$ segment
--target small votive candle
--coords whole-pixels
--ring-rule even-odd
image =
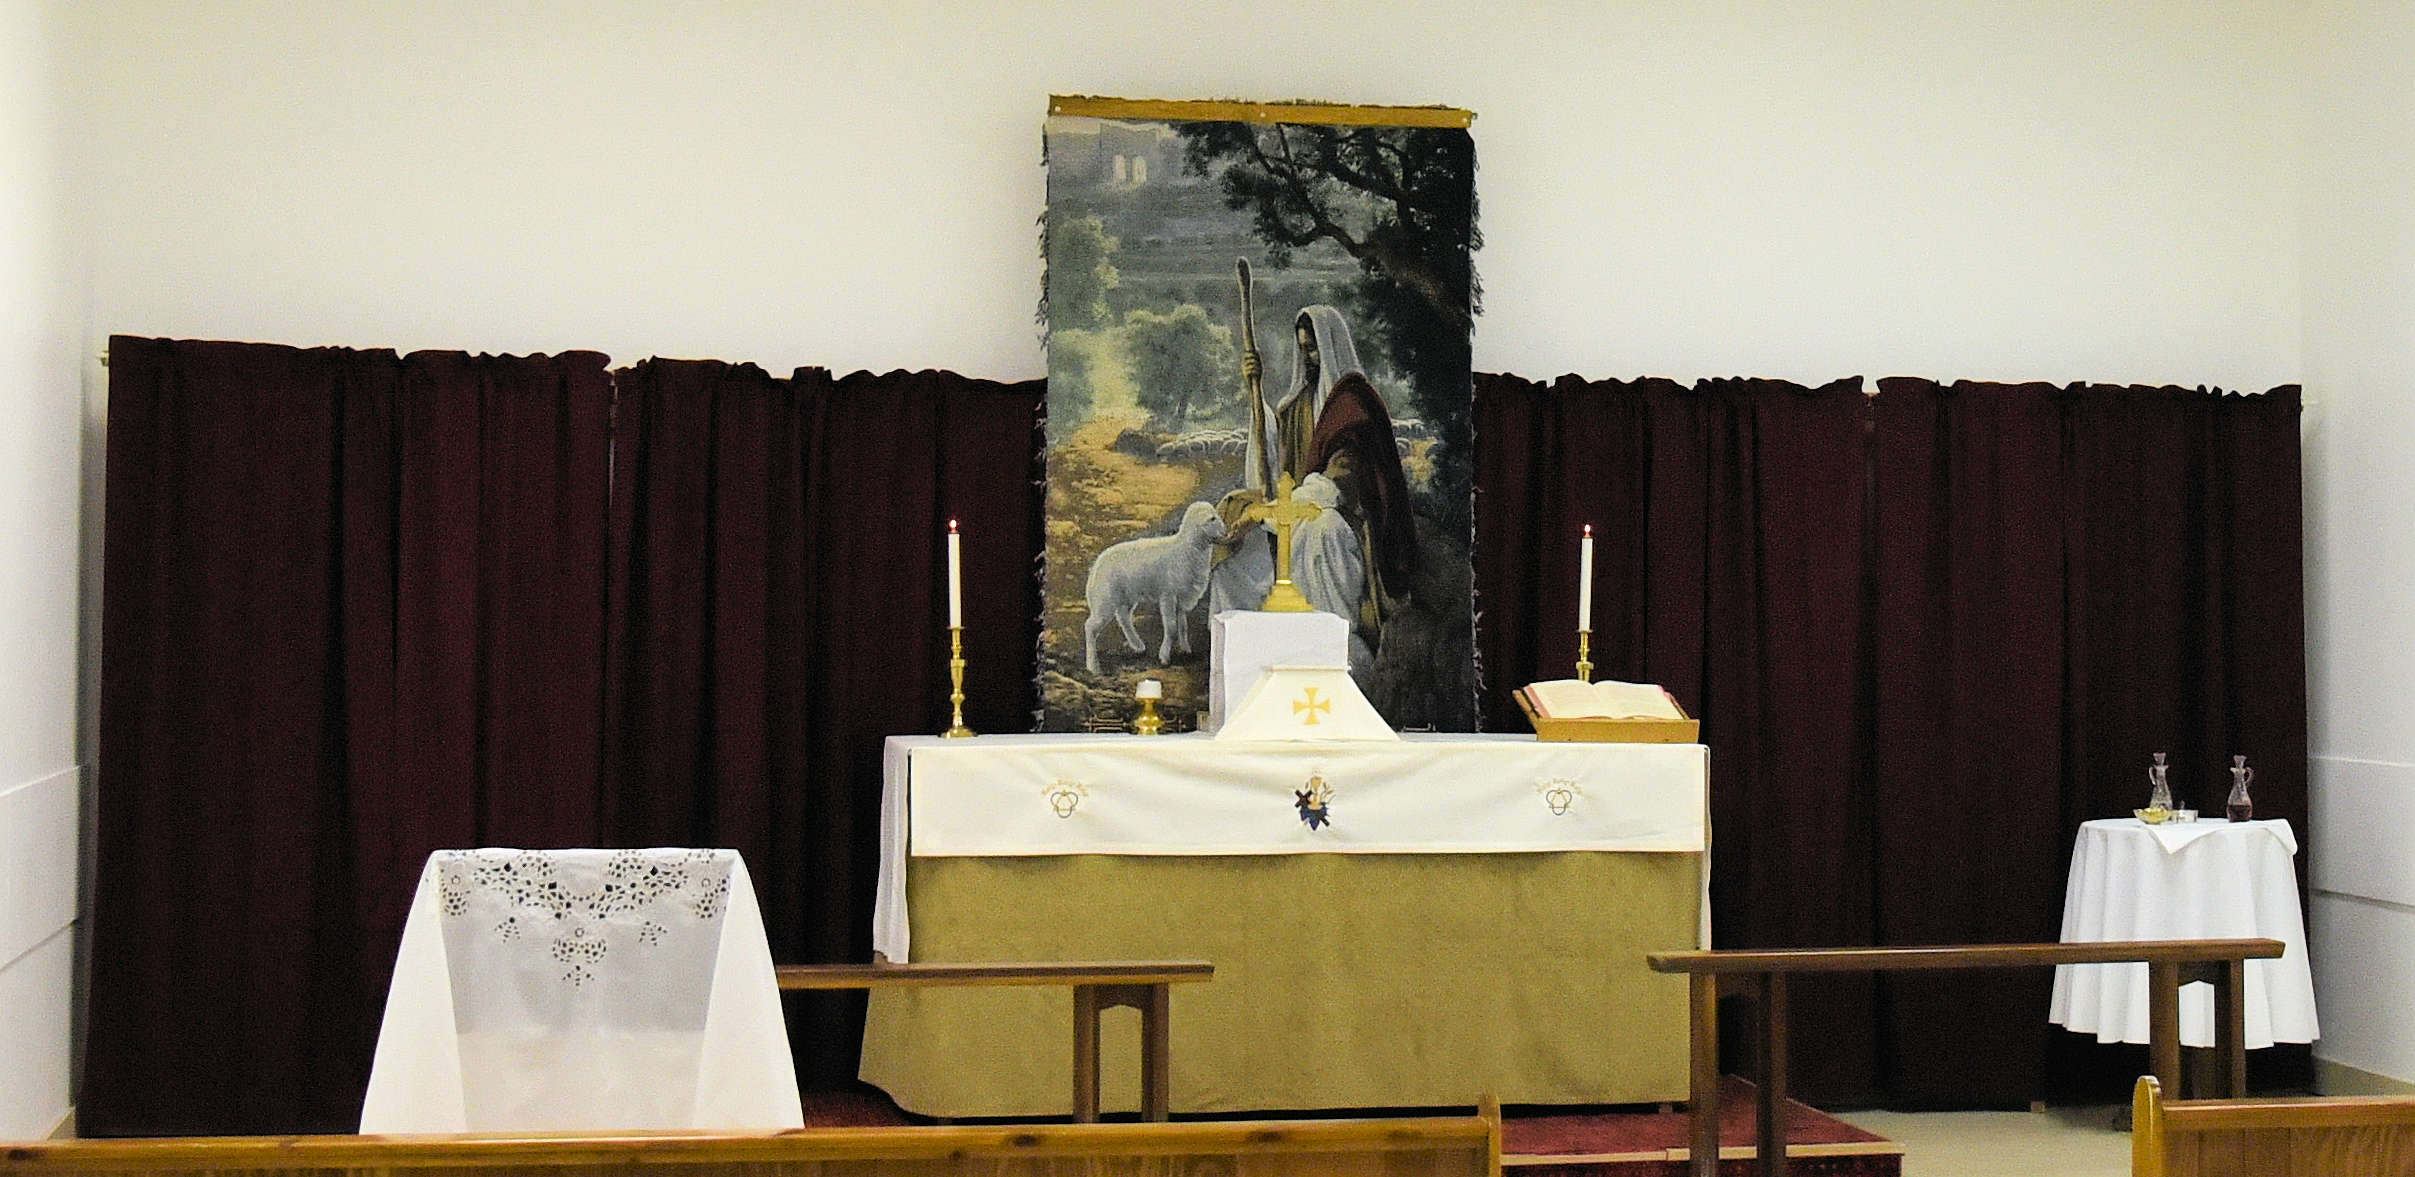
[[[1159,679],[1143,679],[1136,686],[1135,699],[1161,699],[1163,695],[1162,684]]]

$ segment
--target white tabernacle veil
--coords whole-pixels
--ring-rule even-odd
[[[1360,540],[1350,520],[1339,511],[1340,491],[1336,484],[1322,473],[1311,473],[1294,494],[1294,499],[1325,508],[1322,512],[1294,528],[1291,573],[1296,586],[1315,608],[1352,622],[1349,653],[1352,673],[1362,676],[1371,669],[1372,654],[1364,638],[1357,631],[1356,619],[1367,576]]]

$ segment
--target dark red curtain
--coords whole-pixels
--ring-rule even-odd
[[[620,419],[614,442],[614,614],[602,838],[613,844],[712,844],[740,849],[757,879],[774,957],[792,962],[868,960],[883,737],[947,726],[943,534],[949,517],[964,519],[968,722],[981,731],[1027,730],[1034,701],[1028,672],[1039,607],[1030,563],[1039,535],[1035,432],[1043,399],[1040,383],[1004,385],[935,372],[832,377],[812,368],[785,379],[718,362],[649,360],[620,374]],[[789,998],[789,1025],[801,1081],[822,1088],[854,1082],[863,1000],[854,994],[796,994]]]
[[[609,394],[601,355],[505,358],[118,338],[112,341],[92,971],[81,1126],[92,1135],[342,1130],[354,1123],[402,917],[421,862],[436,847],[498,841],[557,842],[593,808],[602,579],[602,444]]]
[[[731,844],[750,860],[781,960],[866,959],[882,737],[945,725],[944,523],[965,520],[967,721],[992,733],[1030,725],[1043,506],[1036,455],[1043,387],[923,373],[770,376],[750,366],[652,360],[610,378],[599,356],[501,358],[113,340],[94,975],[82,1122],[95,1134],[341,1130],[352,1124],[411,882],[429,849],[475,844]],[[2072,827],[2135,804],[2148,751],[2171,751],[2182,796],[2206,802],[2231,751],[2256,759],[2260,811],[2303,821],[2305,752],[2295,390],[2251,398],[2145,389],[1838,384],[1529,381],[1477,378],[1480,635],[1490,726],[1520,727],[1499,687],[1571,672],[1577,528],[1598,533],[1594,658],[1599,675],[1664,682],[1703,720],[1712,755],[1717,943],[1734,947],[2052,938]],[[1797,1085],[1815,1100],[2020,1103],[2062,1080],[2106,1070],[2044,1030],[2042,977],[1874,983],[1849,978],[1797,990]],[[831,995],[790,1006],[800,1076],[817,1088],[853,1081],[861,999]]]
[[[1868,761],[1867,405],[1857,380],[1812,389],[1770,380],[1592,382],[1567,377],[1548,388],[1510,376],[1478,377],[1480,625],[1488,689],[1573,673],[1576,547],[1582,524],[1592,523],[1597,539],[1593,658],[1597,677],[1662,683],[1703,723],[1712,769],[1714,944],[1727,948],[1872,943],[1873,840]],[[1814,978],[1796,988],[1806,1032],[1795,1063],[1802,1089],[1849,1101],[1872,1098],[1871,984],[1864,978]],[[1513,730],[1524,725],[1494,704],[1501,690],[1489,689],[1487,722]]]
[[[2062,442],[2066,398],[2049,386],[1938,386],[1925,381],[1885,380],[1874,400],[1876,674],[1874,762],[1877,825],[1876,944],[2047,942],[2058,937],[2064,864],[2075,825],[2065,825],[2066,620]],[[1897,1104],[2013,1106],[2038,1098],[2045,1009],[2052,975],[2037,970],[1889,976],[1879,983],[1884,1037],[1878,1086]]]
[[[1042,381],[1002,384],[938,372],[857,373],[836,380],[822,369],[802,369],[793,378],[810,416],[806,435],[808,543],[815,554],[808,722],[809,797],[823,816],[798,885],[807,889],[798,960],[870,960],[870,910],[876,877],[881,741],[891,734],[940,732],[949,725],[944,534],[949,518],[963,521],[965,722],[977,732],[1029,731],[1036,707],[1031,667],[1038,640],[1039,595],[1035,559],[1041,548],[1040,427],[1046,392]],[[854,1082],[861,1038],[862,998],[856,994],[815,994],[791,998],[791,1030],[801,1081],[825,1087]]]
[[[1576,535],[1590,521],[1598,534],[1594,656],[1598,675],[1664,683],[1701,719],[1712,753],[1715,939],[1721,948],[2054,940],[2070,843],[2080,820],[2124,813],[2143,797],[2148,752],[2170,751],[2181,796],[2217,806],[2231,752],[2252,756],[2259,813],[2304,823],[2305,722],[2296,388],[2248,398],[2177,389],[1882,381],[1872,398],[1851,381],[1816,390],[1760,381],[1533,382],[1480,376],[1480,584],[1486,678],[1493,687],[1571,673]],[[1793,1008],[1798,1090],[1834,1105],[2017,1106],[2044,1095],[2105,1095],[2140,1070],[2135,1049],[2101,1048],[2045,1025],[2049,975],[2016,971],[1797,984]],[[1488,697],[1488,723],[1518,722]]]
[[[360,509],[392,495],[391,429],[402,377],[394,354],[119,339],[112,339],[96,853],[88,1048],[78,1116],[87,1134],[268,1131],[301,1123],[338,1124],[367,1074],[359,1042],[383,1001],[367,987],[354,897],[359,893],[348,780],[391,772],[378,733],[352,731],[355,694],[376,694],[391,660],[391,513]]]
[[[2084,818],[2123,814],[2141,803],[2151,752],[2167,751],[2176,800],[2217,811],[2227,795],[2229,756],[2250,756],[2257,816],[2288,818],[2301,835],[2300,894],[2313,847],[2307,835],[2307,737],[2298,387],[2247,397],[2168,387],[2075,385],[2063,390],[2063,535],[2068,576],[2066,830]],[[2108,1094],[2107,1076],[2138,1071],[2138,1048],[2103,1048],[2079,1036],[2057,1033],[2048,1042],[2049,1090]],[[2250,1052],[2251,1080],[2302,1084],[2311,1074],[2311,1051],[2301,1045]]]

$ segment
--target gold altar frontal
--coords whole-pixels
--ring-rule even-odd
[[[1190,1112],[1472,1105],[1488,1093],[1507,1103],[1623,1103],[1683,1100],[1687,1090],[1687,991],[1683,978],[1650,972],[1643,954],[1697,947],[1703,898],[1701,853],[1583,851],[1486,854],[1321,854],[1206,856],[913,857],[906,868],[914,959],[928,961],[1199,959],[1215,963],[1215,980],[1172,992],[1172,1110]],[[872,993],[860,1074],[912,1112],[940,1117],[1043,1116],[1069,1113],[1070,995],[1063,988],[907,989]],[[1111,1012],[1103,1039],[1104,1110],[1138,1108],[1137,1014]]]

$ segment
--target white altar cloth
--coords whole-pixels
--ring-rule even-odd
[[[1517,735],[1413,735],[1398,743],[1222,742],[1201,734],[1156,737],[1044,734],[951,739],[893,736],[886,744],[879,875],[875,900],[874,950],[892,961],[910,960],[904,875],[907,856],[1252,855],[1318,853],[1480,854],[1552,851],[1655,851],[1697,853],[1707,850],[1706,751],[1703,745],[1548,743]]]
[[[2292,860],[2298,846],[2285,820],[2231,823],[2214,820],[2153,827],[2132,818],[2087,820],[2076,837],[2060,939],[2066,942],[2217,938],[2273,938],[2286,944],[2282,958],[2245,961],[2243,993],[2245,1046],[2254,1050],[2280,1042],[2313,1042],[2319,1035],[2307,948]],[[2148,969],[2144,963],[2057,966],[2049,1020],[2104,1042],[2149,1042]],[[2189,984],[2180,991],[2181,1042],[2190,1046],[2214,1046],[2214,1015],[2211,985]]]
[[[438,851],[425,866],[402,937],[362,1114],[362,1133],[435,1133],[480,1131],[777,1130],[802,1126],[801,1107],[773,969],[754,892],[742,860],[733,850],[485,850]]]

